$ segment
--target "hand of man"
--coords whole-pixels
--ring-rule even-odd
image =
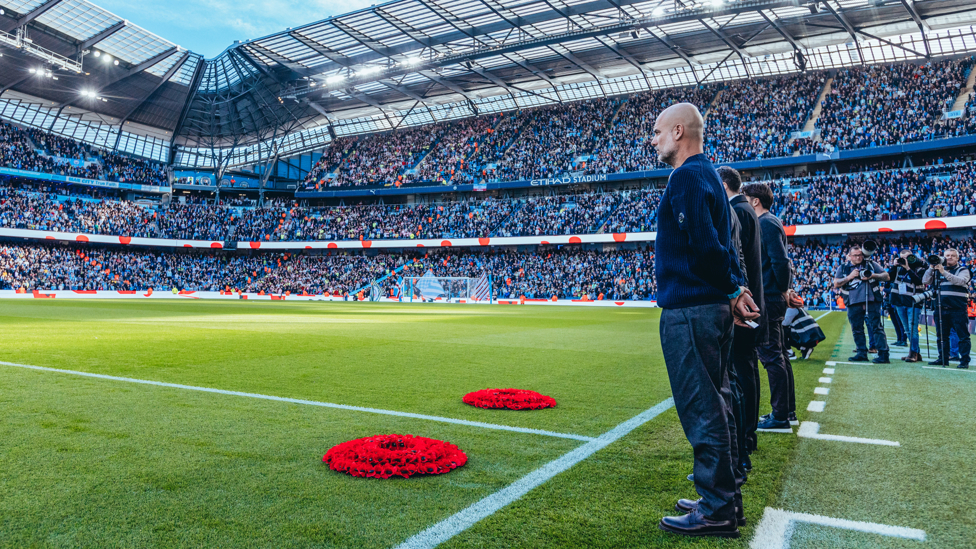
[[[759,308],[752,298],[752,294],[748,289],[743,287],[742,293],[736,298],[730,301],[733,316],[734,324],[742,327],[753,328],[745,322],[757,320],[760,316]]]
[[[853,269],[849,276],[850,281],[860,277],[860,270],[858,269]]]
[[[942,274],[945,274],[944,264],[939,264],[935,266],[935,269]]]

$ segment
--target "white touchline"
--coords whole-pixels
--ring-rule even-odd
[[[831,374],[831,375],[835,373],[835,369],[833,368],[826,368],[822,370],[824,374]]]
[[[664,401],[612,429],[599,437],[532,472],[503,489],[488,496],[465,509],[413,536],[402,543],[395,549],[430,549],[448,540],[510,504],[516,501],[533,489],[584,460],[672,407],[674,403],[672,397]]]
[[[789,542],[794,530],[795,523],[804,523],[820,525],[834,528],[868,533],[891,537],[921,541],[926,541],[926,534],[924,530],[874,523],[856,521],[803,513],[797,513],[767,507],[761,521],[757,527],[750,545],[751,549],[785,549],[789,547]]]
[[[868,444],[888,446],[900,447],[900,443],[896,441],[891,441],[879,439],[872,439],[844,436],[819,434],[819,424],[814,422],[809,422],[803,421],[797,432],[797,436],[807,438],[823,440],[846,442]]]
[[[807,411],[816,412],[823,412],[825,407],[825,401],[811,401],[807,407]]]
[[[830,384],[832,382],[832,378],[828,377],[820,377],[819,380],[820,383]]]
[[[814,320],[817,321],[818,321],[831,313],[833,311],[828,311],[823,314],[819,316]]]
[[[829,389],[829,388],[818,387],[814,389],[814,393],[820,395],[828,395],[830,390]]]
[[[923,369],[929,369],[945,371],[960,372],[971,373],[976,372],[976,370],[968,369],[951,368],[941,367],[927,366],[923,366]]]
[[[337,409],[424,420],[497,430],[507,431],[592,442],[600,439],[586,436],[479,422],[436,416],[323,402],[210,388],[98,374],[86,372],[59,369],[13,363],[0,361],[0,365],[101,379],[211,393],[244,397]]]

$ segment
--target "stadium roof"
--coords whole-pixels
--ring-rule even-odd
[[[84,74],[54,69],[57,81],[28,72],[38,64],[36,56],[15,54],[5,41],[0,44],[0,88],[47,100],[58,109],[98,113],[120,124],[130,122],[164,130],[186,151],[247,150],[240,162],[316,147],[336,136],[512,109],[701,82],[796,72],[801,65],[817,69],[976,51],[971,24],[976,23],[976,4],[969,0],[515,0],[398,0],[235,44],[208,61],[82,0],[0,0],[0,29],[13,36],[22,28],[35,45],[83,64]],[[286,150],[260,145],[290,135]],[[113,62],[103,63],[94,52],[111,55]]]

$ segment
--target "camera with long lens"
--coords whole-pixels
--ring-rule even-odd
[[[872,276],[876,273],[873,266],[870,262],[866,262],[862,264],[862,265],[859,271],[861,278],[867,278]]]
[[[944,258],[938,255],[933,254],[928,256],[927,259],[928,264],[933,267],[944,264]]]
[[[925,292],[913,295],[912,298],[915,304],[917,304],[934,298],[935,294],[935,289],[929,290]]]

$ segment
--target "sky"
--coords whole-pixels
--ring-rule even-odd
[[[383,0],[183,0],[91,0],[97,5],[173,43],[211,59],[238,40],[251,39],[323,19],[331,15],[338,15],[385,2]]]

